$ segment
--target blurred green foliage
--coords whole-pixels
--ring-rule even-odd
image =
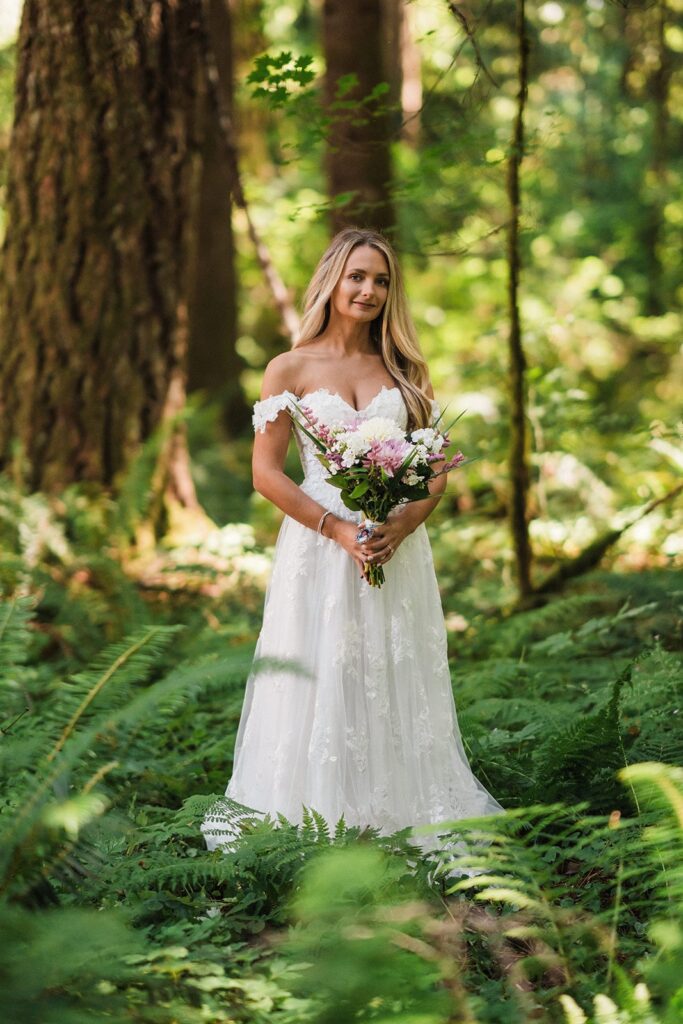
[[[681,6],[678,0],[651,5],[547,3],[528,9],[531,55],[526,154],[522,172],[523,328],[529,367],[529,414],[532,442],[532,536],[540,565],[573,556],[609,523],[670,490],[683,467],[680,249],[683,94]],[[496,1],[476,13],[476,37],[488,75],[478,68],[475,53],[444,3],[410,3],[408,13],[420,55],[423,95],[417,142],[397,137],[393,146],[398,238],[412,306],[438,397],[456,413],[467,410],[459,425],[462,448],[482,459],[450,485],[454,495],[432,518],[468,536],[467,549],[480,564],[489,560],[505,539],[490,519],[504,514],[507,452],[505,175],[516,89],[512,6]],[[298,83],[291,76],[287,104],[269,102],[242,80],[237,103],[250,113],[251,125],[245,125],[242,156],[253,214],[288,285],[300,296],[327,237],[324,155],[325,120],[319,105],[319,81]],[[249,399],[257,398],[264,363],[285,344],[243,226],[238,224],[242,293],[239,350],[248,365],[242,380]],[[307,5],[264,3],[258,44],[276,61],[283,52],[321,72],[323,64]],[[618,545],[617,565],[630,568],[681,559],[681,513],[664,506]]]

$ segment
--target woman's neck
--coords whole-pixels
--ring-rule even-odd
[[[331,318],[321,338],[332,355],[345,356],[374,354],[376,349],[371,340],[369,323],[361,323],[346,317],[336,315]]]

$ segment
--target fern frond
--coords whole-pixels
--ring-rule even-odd
[[[215,658],[180,667],[155,684],[141,690],[122,707],[111,706],[97,710],[81,722],[79,729],[72,731],[56,757],[49,761],[45,757],[31,776],[27,776],[20,785],[15,788],[11,805],[0,808],[0,881],[0,885],[10,886],[11,878],[6,875],[15,859],[14,851],[20,849],[28,840],[32,829],[38,826],[44,805],[52,798],[53,791],[73,768],[79,764],[103,739],[117,729],[123,736],[129,730],[135,730],[143,719],[149,720],[159,708],[175,706],[180,694],[190,694],[205,685],[224,678],[226,664],[230,665],[231,658],[222,659]],[[11,737],[5,761],[7,765],[13,748],[22,743],[22,729]],[[30,727],[24,724],[23,731]]]
[[[94,705],[112,709],[125,704],[131,697],[131,684],[143,682],[152,671],[162,652],[182,626],[155,626],[144,628],[121,640],[108,646],[96,656],[91,666],[86,671],[73,674],[59,691],[55,707],[61,717],[68,713],[68,720],[61,730],[52,749],[48,754],[48,760],[53,760],[59,753],[80,722],[91,714]],[[45,717],[50,718],[51,707]]]
[[[2,673],[0,680],[6,682],[13,666],[26,664],[31,638],[29,625],[35,616],[36,601],[34,595],[25,595],[16,597],[0,602],[0,669]]]

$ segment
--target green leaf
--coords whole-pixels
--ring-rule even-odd
[[[346,481],[338,475],[332,475],[327,478],[327,482],[331,485],[340,489],[343,489],[346,485]]]

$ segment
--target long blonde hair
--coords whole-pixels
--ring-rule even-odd
[[[370,337],[380,353],[388,371],[402,392],[409,413],[408,424],[409,430],[430,425],[432,417],[431,401],[424,391],[429,379],[427,365],[421,350],[415,327],[409,309],[401,271],[396,254],[387,239],[377,231],[348,226],[336,234],[317,265],[304,296],[304,307],[300,334],[293,344],[295,348],[311,342],[325,330],[330,319],[331,295],[341,276],[349,254],[358,246],[365,245],[372,246],[383,254],[389,267],[389,284],[386,302],[379,316],[370,322]]]

